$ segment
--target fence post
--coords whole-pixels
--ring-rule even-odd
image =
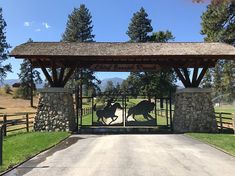
[[[234,136],[235,134],[235,112],[233,115],[233,124]]]
[[[223,128],[222,117],[222,113],[220,111],[219,116],[220,122],[221,134],[223,132]]]
[[[29,131],[29,115],[30,114],[26,113],[26,129],[28,133]]]
[[[3,131],[3,136],[6,136],[7,134],[7,116],[5,113],[3,116],[3,127],[2,125]]]
[[[4,164],[3,163],[2,159],[3,157],[2,158],[3,154],[3,136],[2,132],[3,134],[3,129],[5,125],[3,124],[0,128],[0,165]]]

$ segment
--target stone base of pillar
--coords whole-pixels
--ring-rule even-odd
[[[175,108],[173,122],[174,133],[195,132],[217,132],[218,129],[213,105],[211,99],[211,90],[209,89],[195,88],[186,88],[184,89],[179,90],[176,92],[175,103]]]
[[[35,119],[34,126],[34,130],[37,131],[73,131],[76,129],[75,116],[72,93],[68,90],[63,88],[45,88],[47,89],[43,89],[39,90],[40,94],[38,107]]]

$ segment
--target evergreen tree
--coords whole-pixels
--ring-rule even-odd
[[[73,12],[68,16],[67,26],[63,35],[62,38],[63,41],[74,42],[93,42],[94,36],[92,33],[93,29],[92,21],[92,17],[91,14],[84,4],[80,4],[80,8],[74,8]],[[83,92],[87,95],[89,93],[88,89],[94,89],[99,90],[99,88],[96,84],[100,84],[100,80],[98,80],[95,76],[94,72],[88,69],[83,69],[82,72],[82,80],[80,80],[81,72],[77,69],[66,86],[71,88],[75,88],[77,86],[75,85],[83,84],[85,87],[85,92]]]
[[[150,37],[150,41],[161,43],[163,43],[174,40],[175,39],[173,35],[170,31],[167,30],[166,32],[162,31],[152,33],[152,35]]]
[[[175,82],[176,77],[172,70],[166,70],[168,71],[151,72],[149,72],[131,73],[127,80],[128,81],[123,82],[123,84],[122,88],[125,88],[124,87],[128,89],[127,91],[136,96],[138,94],[143,94],[147,95],[150,100],[152,94],[153,95],[160,95],[158,96],[168,95],[169,91],[171,90],[175,90],[174,80]],[[142,7],[139,12],[135,13],[134,14],[128,29],[127,33],[130,38],[131,42],[167,42],[171,40],[175,40],[171,32],[169,31],[164,32],[164,31],[155,32],[151,34],[148,34],[153,31],[153,29],[151,25],[151,20],[147,18],[149,16],[148,15]],[[128,83],[128,86],[124,85]]]
[[[42,83],[42,80],[40,76],[40,72],[32,68],[32,66],[30,60],[26,59],[24,59],[22,64],[20,66],[20,73],[18,75],[20,80],[22,92],[23,93],[22,98],[28,99],[27,98],[31,97],[31,106],[32,104],[33,95],[31,90],[35,89],[36,87],[35,83]],[[32,38],[31,40],[30,38],[28,42],[32,42]]]
[[[73,12],[69,15],[65,32],[62,37],[63,42],[64,41],[73,42],[92,42],[94,37],[93,33],[92,35],[93,27],[92,22],[92,18],[91,14],[84,4],[81,4],[79,10],[78,8],[74,8]]]
[[[0,81],[2,82],[5,77],[6,79],[7,72],[11,71],[11,66],[10,64],[4,65],[3,66],[3,62],[7,60],[8,58],[8,50],[10,47],[11,46],[7,43],[6,38],[6,27],[7,25],[4,19],[3,18],[2,9],[0,6]]]
[[[204,40],[210,42],[222,42],[230,44],[235,46],[235,1],[227,0],[223,0],[219,2],[216,0],[212,0],[211,4],[208,5],[207,10],[203,13],[202,17],[202,27],[201,34],[205,35]],[[215,95],[224,94],[230,94],[229,99],[235,98],[235,90],[234,81],[235,77],[234,73],[235,63],[234,61],[219,61],[216,66],[213,70],[213,87],[215,91]],[[230,101],[232,100],[227,100]]]
[[[153,29],[151,25],[151,21],[152,20],[148,19],[148,14],[146,13],[144,8],[142,7],[139,12],[134,13],[133,18],[132,16],[131,23],[129,25],[128,29],[127,34],[132,42],[146,42],[150,39],[149,38],[148,34],[153,31]]]

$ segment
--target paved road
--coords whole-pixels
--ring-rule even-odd
[[[67,142],[37,156],[6,175],[49,176],[128,176],[188,176],[231,176],[235,174],[235,158],[207,145],[192,139],[183,135],[109,135],[105,136],[72,136]]]

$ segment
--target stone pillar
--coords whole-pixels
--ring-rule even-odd
[[[66,89],[62,88],[45,88],[47,89],[43,89],[39,90],[40,94],[37,112],[36,115],[34,125],[34,130],[37,131],[74,131],[76,128],[75,118],[75,114],[73,102],[72,92]]]
[[[194,132],[217,132],[217,125],[213,104],[211,100],[211,90],[209,89],[195,88],[187,88],[183,89],[177,90],[175,100],[175,108],[173,122],[173,128],[175,133]]]

